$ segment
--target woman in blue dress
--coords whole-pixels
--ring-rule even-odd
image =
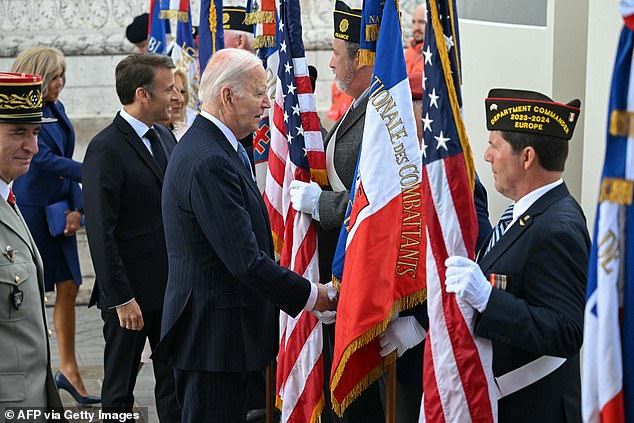
[[[63,55],[59,50],[47,47],[34,47],[24,51],[17,56],[12,68],[14,72],[38,74],[42,76],[43,114],[47,117],[56,118],[57,122],[41,128],[38,140],[38,152],[33,158],[29,171],[12,183],[18,206],[26,221],[43,260],[46,292],[56,290],[56,298],[53,317],[60,355],[60,371],[56,373],[55,378],[58,388],[67,390],[79,404],[99,403],[99,398],[88,395],[79,371],[75,353],[75,302],[81,278],[75,232],[79,229],[83,210],[82,194],[79,184],[81,180],[81,163],[72,159],[75,143],[74,130],[67,116],[63,105],[58,99],[65,83],[65,63]],[[45,207],[64,200],[68,202],[69,208],[63,235],[53,237],[50,232],[45,213]]]

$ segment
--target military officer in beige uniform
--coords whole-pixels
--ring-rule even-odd
[[[43,411],[55,409],[61,412],[61,402],[51,374],[49,348],[44,303],[42,263],[40,256],[23,218],[15,203],[15,198],[10,187],[11,182],[28,171],[31,160],[38,150],[37,137],[41,124],[53,122],[57,120],[42,117],[41,77],[36,75],[0,73],[0,198],[0,290],[0,412],[3,416],[7,407],[36,407]]]

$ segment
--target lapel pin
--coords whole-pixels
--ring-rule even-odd
[[[12,246],[8,245],[7,245],[3,254],[12,262],[14,261],[17,250],[15,250]]]

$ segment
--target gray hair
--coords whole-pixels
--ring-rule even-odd
[[[202,104],[213,102],[212,100],[218,98],[222,89],[228,87],[239,96],[243,89],[245,74],[252,69],[262,65],[260,59],[255,55],[245,50],[230,48],[226,48],[215,53],[208,62],[202,76],[199,91]]]

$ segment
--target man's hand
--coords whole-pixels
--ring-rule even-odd
[[[73,235],[80,228],[81,222],[81,213],[78,211],[72,211],[67,214],[66,220],[66,224],[64,230],[64,235],[69,236]]]
[[[404,316],[391,321],[384,332],[380,336],[380,342],[381,348],[380,355],[384,357],[396,350],[399,358],[407,350],[417,345],[425,339],[426,335],[426,331],[418,322],[414,316]]]
[[[142,313],[140,308],[138,304],[134,298],[132,301],[124,305],[118,306],[116,308],[117,314],[120,322],[120,326],[125,329],[130,330],[139,331],[143,329],[144,323]]]
[[[465,257],[457,256],[453,256],[446,259],[445,264],[447,266],[446,273],[446,291],[450,293],[452,292],[475,308],[481,313],[485,310],[492,290],[492,286],[487,280],[477,263]]]
[[[336,319],[336,310],[331,310],[321,311],[317,310],[317,302],[312,312],[318,319],[322,324],[333,324]],[[332,282],[319,286],[325,286],[327,294],[329,300],[335,304],[335,308],[338,301],[338,297],[339,293],[334,287]]]
[[[336,310],[336,298],[331,299],[329,293],[332,293],[327,285],[317,284],[318,294],[316,302],[314,307],[312,311],[317,311],[321,312],[329,310]]]
[[[296,210],[312,215],[313,219],[319,220],[319,200],[321,193],[321,187],[317,183],[312,181],[308,183],[295,180],[290,183],[290,194],[292,207]]]

